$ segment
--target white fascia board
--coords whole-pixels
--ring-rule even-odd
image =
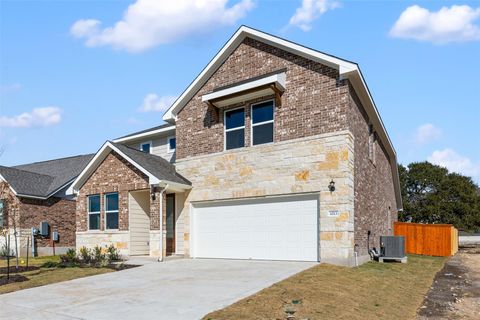
[[[183,191],[187,190],[192,189],[192,186],[190,185],[173,182],[167,180],[163,180],[162,179],[161,184],[168,185],[169,189],[169,191]]]
[[[29,198],[36,199],[45,200],[49,198],[47,197],[36,196],[24,194],[16,194],[17,197]]]
[[[113,140],[113,142],[118,143],[122,143],[147,137],[167,132],[174,131],[176,127],[175,126],[171,126],[169,127],[163,128],[145,132],[134,135]]]
[[[110,152],[112,150],[116,152],[142,172],[149,178],[149,184],[157,184],[161,181],[145,169],[122,152],[111,143],[107,140],[101,148],[87,165],[82,171],[69,188],[67,189],[66,194],[70,194],[69,195],[77,193],[79,189],[83,184],[93,173],[97,169],[99,164],[103,161]]]
[[[214,92],[207,94],[202,96],[202,101],[208,101],[216,99],[247,90],[253,89],[262,86],[274,83],[284,92],[285,88],[286,76],[284,72],[270,76],[260,79],[245,83],[235,86]]]
[[[331,56],[302,46],[294,43],[271,35],[245,26],[241,26],[210,62],[187,88],[167,111],[163,116],[163,120],[174,123],[176,115],[200,88],[204,83],[228,57],[247,36],[253,39],[269,44],[273,46],[318,62],[339,70],[340,75],[357,69],[357,64]]]

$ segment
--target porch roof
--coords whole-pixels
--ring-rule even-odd
[[[108,141],[104,143],[104,144],[72,184],[66,193],[72,194],[77,192],[94,172],[110,152],[114,151],[142,172],[149,178],[149,184],[164,184],[175,185],[185,189],[191,188],[191,182],[176,172],[174,165],[173,165],[162,157],[137,150],[119,143]]]

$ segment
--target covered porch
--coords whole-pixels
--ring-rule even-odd
[[[68,192],[77,194],[77,217],[76,246],[78,251],[81,247],[92,248],[96,246],[105,247],[113,245],[125,256],[149,256],[161,258],[166,256],[184,254],[184,218],[182,214],[184,200],[191,187],[190,182],[177,173],[174,166],[161,157],[143,152],[120,144],[107,141],[73,183]]]

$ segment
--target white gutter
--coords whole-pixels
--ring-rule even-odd
[[[160,256],[158,260],[158,262],[162,262],[163,260],[163,204],[163,196],[166,191],[168,184],[166,184],[162,189],[160,192],[160,197],[159,202],[160,200],[159,225],[160,234],[159,237],[159,248]]]
[[[122,142],[126,142],[138,139],[147,137],[149,136],[158,134],[175,130],[175,125],[159,129],[157,129],[141,133],[129,136],[118,138],[113,140],[113,142],[117,143]]]

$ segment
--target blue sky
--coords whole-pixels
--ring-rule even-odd
[[[429,160],[473,177],[480,183],[480,101],[479,97],[480,87],[480,1],[396,1],[392,2],[358,1],[300,0],[296,1],[214,0],[205,1],[200,9],[187,0],[165,2],[142,0],[131,1],[0,1],[0,127],[1,165],[11,165],[67,156],[95,152],[105,140],[161,124],[162,112],[174,98],[182,92],[240,25],[244,24],[328,53],[359,63],[397,152],[400,163]]]

